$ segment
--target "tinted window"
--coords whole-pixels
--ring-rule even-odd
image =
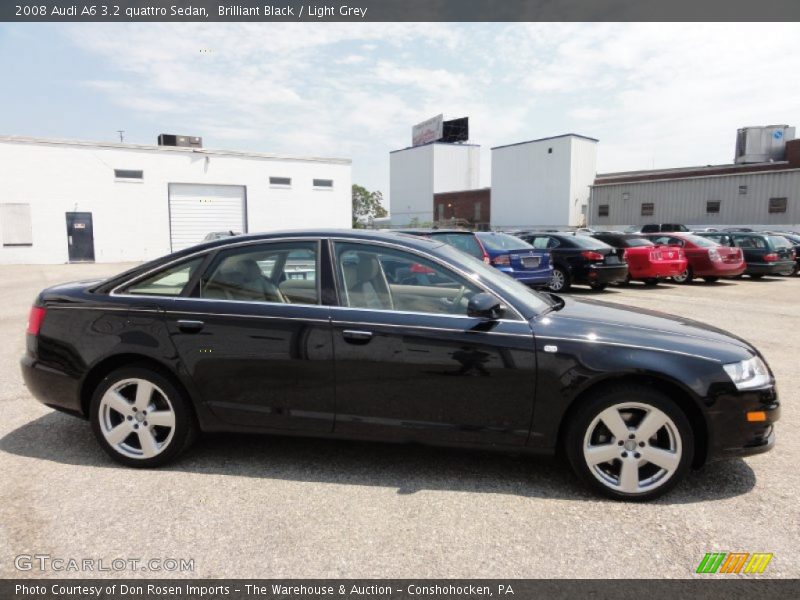
[[[643,238],[638,238],[635,237],[631,238],[623,238],[622,243],[623,247],[632,247],[653,246],[654,244],[650,240]]]
[[[317,273],[317,242],[284,242],[279,243],[240,247],[221,252],[201,280],[200,297],[239,301],[304,304],[318,304]]]
[[[465,234],[453,233],[433,233],[431,237],[452,246],[477,258],[482,259],[484,255],[483,251],[478,241],[472,233]]]
[[[202,256],[166,269],[135,284],[126,289],[126,293],[140,295],[173,296],[177,296],[181,294],[203,259]]]
[[[478,235],[480,240],[488,250],[497,251],[529,250],[532,246],[519,238],[503,233],[483,233]]]
[[[603,241],[587,236],[572,236],[568,238],[570,244],[581,248],[598,249],[608,249],[612,247]]]
[[[549,247],[556,247],[549,243],[551,242],[555,242],[554,238],[544,237],[537,237],[530,240],[531,245],[535,248],[540,249],[546,249]]]
[[[481,291],[479,287],[438,264],[415,254],[389,248],[365,244],[336,243],[337,276],[343,293],[341,299],[344,305],[354,308],[419,312],[425,313],[466,315],[468,299]]]
[[[736,245],[742,248],[750,248],[763,249],[767,248],[767,243],[765,238],[757,236],[737,236],[733,239],[735,239]]]
[[[642,227],[641,230],[644,233],[655,233],[660,231],[660,229],[659,225],[655,224],[647,224]]]

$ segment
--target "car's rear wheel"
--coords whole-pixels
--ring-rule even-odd
[[[97,387],[92,397],[90,417],[94,433],[103,449],[116,461],[128,466],[145,468],[161,466],[173,460],[191,444],[198,432],[194,415],[187,399],[169,379],[156,371],[145,367],[128,367],[115,370],[105,377]]]
[[[673,281],[680,284],[687,284],[692,282],[694,276],[691,267],[687,267],[681,274],[673,277]]]
[[[558,293],[567,291],[571,286],[571,281],[568,273],[561,267],[555,267],[552,273],[550,282],[548,287],[550,291]]]
[[[685,476],[690,467],[694,450],[694,441],[691,427],[685,415],[669,397],[656,390],[636,385],[625,385],[609,389],[591,398],[583,404],[569,424],[565,438],[566,454],[576,474],[582,482],[601,494],[614,499],[640,501],[653,499],[669,491]]]

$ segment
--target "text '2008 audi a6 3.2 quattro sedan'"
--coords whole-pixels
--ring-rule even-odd
[[[43,290],[31,310],[22,367],[27,387],[44,404],[89,419],[100,445],[116,460],[128,466],[156,467],[176,458],[201,431],[256,432],[434,444],[565,455],[581,481],[614,499],[647,500],[668,491],[692,468],[714,459],[760,453],[772,447],[779,406],[773,376],[757,350],[737,337],[699,323],[662,314],[540,294],[465,253],[435,240],[396,233],[344,231],[313,231],[240,236],[202,244],[143,265],[109,280],[66,284]]]

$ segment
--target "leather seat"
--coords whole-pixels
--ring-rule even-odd
[[[389,286],[378,258],[373,253],[363,253],[359,252],[354,255],[359,259],[356,264],[344,264],[343,271],[348,299],[350,307],[361,308],[392,310],[393,304]]]
[[[287,301],[276,285],[270,280],[264,276],[256,261],[252,259],[244,259],[232,265],[224,265],[215,275],[209,283],[204,294],[207,297],[231,300],[246,301],[261,301],[286,303]]]

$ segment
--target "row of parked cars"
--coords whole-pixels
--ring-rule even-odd
[[[600,292],[610,284],[628,284],[632,281],[640,281],[647,285],[656,285],[659,281],[670,279],[677,283],[688,283],[699,277],[708,282],[747,275],[755,280],[767,275],[797,275],[800,265],[800,234],[788,232],[759,232],[748,230],[715,231],[711,230],[693,232],[679,224],[645,226],[639,231],[543,231],[477,232],[449,229],[408,229],[403,232],[441,240],[493,266],[533,288],[546,288],[553,292],[565,292],[574,284],[587,285]]]

